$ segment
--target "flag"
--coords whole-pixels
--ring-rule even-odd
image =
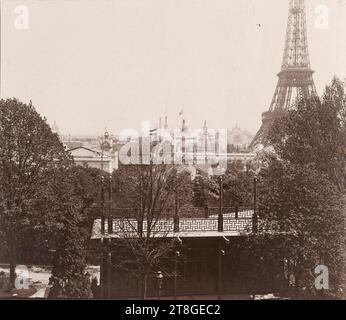
[[[151,129],[150,131],[150,135],[152,135],[157,134],[155,133],[159,130],[157,128],[155,129]]]

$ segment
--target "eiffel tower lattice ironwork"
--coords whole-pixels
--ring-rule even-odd
[[[307,99],[317,95],[312,75],[314,72],[310,67],[307,38],[305,0],[290,0],[289,7],[289,12],[285,45],[284,54],[280,73],[278,75],[278,82],[269,110],[262,114],[262,125],[249,147],[253,149],[256,145],[264,143],[264,138],[268,131],[268,129],[274,119],[283,115],[290,107],[295,100],[304,98]]]

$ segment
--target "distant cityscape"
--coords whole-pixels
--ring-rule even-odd
[[[55,121],[51,127],[53,131],[57,133],[60,137],[63,143],[70,149],[80,147],[84,147],[100,151],[101,150],[100,139],[102,137],[94,135],[76,135],[64,134],[60,132],[58,124]],[[237,125],[232,128],[227,130],[228,131],[227,140],[230,149],[229,153],[230,152],[238,153],[247,152],[250,144],[254,137],[254,134],[246,130],[244,130]],[[110,133],[106,128],[104,132],[106,135],[108,134],[113,143],[112,147],[118,148],[119,146],[118,133]]]
[[[103,136],[61,135],[57,123],[52,124],[52,131],[59,134],[61,140],[73,157],[76,164],[78,165],[96,168],[111,172],[119,168],[119,150],[125,144],[119,140],[119,133],[109,133],[106,128]],[[228,166],[233,164],[242,170],[247,170],[253,166],[253,162],[255,155],[250,152],[248,148],[254,136],[247,131],[242,129],[236,125],[231,129],[227,129],[227,156],[226,154]],[[211,164],[204,164],[189,163],[188,168],[193,180],[199,174],[211,176]],[[165,117],[165,122],[162,127],[161,121],[158,129],[166,129],[168,132],[174,129],[169,127],[167,117]],[[182,119],[182,129],[187,131],[188,127],[186,121]],[[203,125],[203,130],[207,130],[207,122],[205,121]],[[156,131],[156,128],[151,131]]]

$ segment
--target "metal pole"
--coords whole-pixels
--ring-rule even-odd
[[[104,178],[105,177],[101,176],[101,233],[104,234],[105,232],[105,221],[104,198],[104,185],[103,187]]]
[[[174,225],[174,232],[179,232],[179,211],[178,194],[178,179],[176,174],[175,177],[175,208]]]
[[[151,149],[151,133],[149,133],[149,149],[150,165],[149,170],[150,168],[150,200],[148,205],[147,218],[147,237],[151,237],[150,236],[152,229],[152,222],[154,219],[154,212],[152,212],[153,208],[153,161]]]
[[[161,298],[162,290],[162,285],[163,275],[161,271],[159,271],[157,272],[158,288],[158,300],[162,299]]]
[[[154,219],[154,212],[152,212],[153,208],[153,167],[152,160],[150,160],[150,168],[149,166],[150,174],[150,198],[147,211],[147,237],[149,238],[151,234],[152,228],[152,223]]]
[[[106,297],[105,291],[106,293],[107,277],[107,256],[106,239],[101,238],[101,251],[100,272],[100,298],[103,299]]]
[[[113,225],[112,208],[112,176],[110,173],[109,182],[109,187],[108,194],[109,192],[109,197],[108,216],[108,234],[112,234],[113,232]]]
[[[140,177],[139,186],[139,195],[140,197],[139,202],[138,219],[137,219],[139,223],[138,229],[139,237],[142,238],[143,236],[143,224],[144,220],[143,203],[143,196],[142,192],[143,188],[143,151],[142,144],[143,142],[142,137],[139,137],[139,147],[140,167],[140,174],[139,179]]]
[[[174,270],[174,300],[178,299],[177,298],[177,253],[175,257]]]
[[[224,177],[220,176],[219,181],[220,196],[219,197],[219,208],[218,225],[218,232],[223,232],[223,178]]]
[[[140,171],[141,169],[140,176],[140,191],[139,189],[140,195],[140,200],[138,212],[138,219],[137,219],[139,223],[138,229],[139,237],[142,238],[143,236],[143,225],[144,219],[143,204],[142,187],[142,166],[141,164]]]

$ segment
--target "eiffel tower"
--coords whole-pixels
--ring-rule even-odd
[[[262,125],[249,147],[252,151],[258,144],[265,144],[264,138],[267,135],[268,129],[275,118],[282,116],[291,106],[296,99],[308,99],[317,95],[312,75],[314,72],[310,67],[307,39],[306,20],[305,0],[290,0],[286,39],[283,59],[281,69],[278,75],[278,82],[269,110],[262,114]]]

